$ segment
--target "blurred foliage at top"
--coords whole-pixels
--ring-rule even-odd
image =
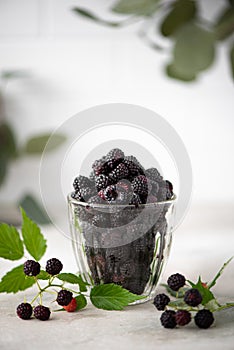
[[[171,57],[165,68],[167,75],[172,78],[187,82],[195,80],[200,72],[209,68],[214,61],[216,52],[221,41],[227,41],[227,55],[231,73],[234,79],[234,0],[221,0],[224,6],[217,16],[210,21],[205,20],[202,15],[199,1],[192,0],[118,0],[109,10],[114,13],[127,17],[119,22],[102,19],[88,10],[76,7],[72,11],[97,23],[115,28],[120,27],[144,20],[144,26],[140,33],[142,38],[153,48],[158,50],[162,49],[155,40],[159,35],[163,38],[172,41],[172,49],[170,53]],[[213,1],[212,7],[219,7],[216,1]],[[154,27],[154,36],[150,35],[150,30]]]

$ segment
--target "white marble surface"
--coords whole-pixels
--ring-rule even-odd
[[[154,307],[151,302],[145,304],[128,307],[122,312],[97,310],[90,303],[87,308],[77,313],[53,313],[50,321],[44,322],[33,319],[29,321],[23,321],[16,317],[15,308],[23,300],[25,293],[30,300],[33,290],[14,295],[0,294],[0,349],[4,350],[50,349],[158,349],[191,349],[234,350],[234,309],[227,310],[220,312],[215,316],[216,320],[214,325],[208,330],[201,330],[191,324],[182,329],[167,330],[161,327],[159,319],[160,313]],[[218,208],[214,206],[203,208],[192,207],[184,223],[175,232],[170,258],[163,277],[164,282],[171,273],[178,272],[184,273],[189,279],[196,279],[201,272],[204,281],[211,279],[225,260],[234,254],[233,215],[233,207],[229,205]],[[48,248],[42,263],[51,257],[57,256],[64,262],[64,272],[76,272],[75,262],[69,240],[58,233],[55,229],[46,227],[43,232],[48,241]],[[220,298],[226,301],[234,301],[234,260],[226,269],[214,291]],[[1,259],[0,263],[0,276],[15,264]]]

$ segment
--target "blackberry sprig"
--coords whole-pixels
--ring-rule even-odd
[[[197,327],[205,329],[209,328],[214,322],[214,313],[229,307],[234,307],[234,303],[220,304],[210,289],[216,284],[218,279],[221,275],[224,269],[230,262],[232,259],[231,257],[221,268],[216,275],[213,280],[209,283],[202,282],[200,275],[196,284],[187,279],[179,273],[174,274],[169,277],[166,284],[162,284],[170,295],[170,297],[166,294],[162,293],[155,296],[153,303],[158,310],[163,312],[160,318],[162,326],[166,328],[174,328],[177,326],[184,326],[188,324],[193,320]]]

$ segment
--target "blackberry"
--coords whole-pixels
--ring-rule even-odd
[[[140,195],[144,195],[147,196],[148,192],[148,183],[147,179],[144,175],[140,175],[136,177],[135,177],[133,181],[132,182],[132,188],[134,192]]]
[[[114,169],[119,163],[121,163],[124,157],[124,155],[123,151],[117,148],[115,148],[108,152],[108,154],[106,156],[106,162],[107,166],[110,171]]]
[[[40,320],[45,321],[49,319],[51,313],[49,308],[42,305],[39,305],[34,308],[34,314],[35,318],[39,319]]]
[[[84,187],[86,188],[81,188],[80,192],[82,197],[86,202],[88,201],[90,197],[94,196],[96,193],[96,191],[94,187]]]
[[[71,301],[73,297],[73,296],[72,292],[71,292],[67,290],[63,289],[64,290],[60,290],[57,295],[57,299],[56,300],[59,305],[63,306],[67,306]]]
[[[78,191],[83,188],[88,187],[92,187],[93,185],[92,181],[88,178],[84,176],[80,175],[81,176],[76,177],[73,183],[73,188],[74,186],[75,191]]]
[[[32,314],[32,310],[33,312],[31,304],[27,303],[22,303],[18,305],[16,311],[19,318],[20,316],[20,318],[25,320],[30,319],[30,318]]]
[[[127,180],[126,179],[122,179],[122,180],[117,182],[116,187],[117,192],[122,192],[122,191],[126,192],[130,192],[132,193],[131,187],[131,183]]]
[[[24,264],[23,270],[24,268],[24,273],[29,276],[37,276],[40,272],[40,264],[37,262],[33,260],[27,260]]]
[[[205,329],[209,328],[212,325],[214,321],[214,317],[212,312],[206,309],[202,309],[201,311],[200,309],[194,317],[195,324],[200,328]]]
[[[178,291],[179,289],[185,285],[186,280],[184,276],[178,273],[172,275],[168,278],[167,283],[169,287],[170,288],[174,291]]]
[[[145,176],[151,180],[157,182],[163,181],[161,180],[163,179],[159,172],[156,168],[150,168],[145,171]]]
[[[110,185],[105,188],[103,192],[105,200],[107,200],[109,202],[115,201],[118,195],[116,190],[116,186],[114,185]]]
[[[141,199],[139,195],[135,193],[133,193],[133,195],[129,203],[130,205],[134,205],[136,206],[142,204],[142,203]]]
[[[134,177],[140,174],[144,175],[144,171],[142,167],[136,158],[132,156],[128,156],[124,158],[123,163],[124,164],[125,164],[129,171],[129,174]]]
[[[173,186],[171,182],[167,180],[164,182],[166,182],[166,186],[167,190],[166,199],[171,199],[173,195]]]
[[[157,309],[158,310],[160,311],[165,310],[166,304],[167,306],[170,301],[170,299],[166,294],[162,293],[163,294],[159,294],[155,296],[153,304],[154,304]]]
[[[52,258],[48,260],[46,264],[46,272],[50,274],[51,275],[55,275],[59,274],[59,273],[62,269],[63,268],[63,264],[56,258]]]
[[[176,327],[175,311],[171,310],[167,310],[163,312],[160,318],[161,324],[166,328],[171,328],[171,329]]]
[[[95,196],[90,197],[88,201],[89,204],[105,204],[105,203],[104,199],[100,196],[99,195],[95,195]]]
[[[122,163],[120,163],[109,175],[110,178],[115,182],[117,182],[122,179],[127,178],[127,177],[129,173],[129,171],[127,167]]]
[[[95,175],[97,175],[97,176],[101,174],[107,174],[109,171],[107,167],[106,161],[106,157],[102,157],[101,159],[95,161],[92,165],[93,170]]]
[[[159,185],[158,183],[154,181],[149,179],[148,177],[147,180],[149,185],[150,183],[150,188],[151,188],[150,192],[152,195],[157,196],[157,194],[159,190]]]
[[[103,174],[98,175],[95,179],[95,182],[97,190],[97,191],[101,191],[99,190],[106,188],[109,184],[110,186],[111,182],[108,176]]]
[[[200,292],[196,288],[192,288],[185,292],[184,299],[185,303],[190,306],[192,306],[194,307],[199,305],[202,301],[202,296]]]
[[[189,311],[185,310],[178,310],[175,315],[175,318],[177,325],[182,326],[187,325],[191,320],[191,313]]]
[[[72,198],[78,201],[80,201],[84,202],[84,198],[83,198],[81,193],[80,190],[78,191],[72,192],[71,195]]]

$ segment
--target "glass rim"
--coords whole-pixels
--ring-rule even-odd
[[[132,208],[136,209],[141,208],[146,208],[155,207],[161,205],[171,204],[176,202],[177,198],[177,197],[174,193],[172,198],[168,200],[164,201],[149,203],[141,204],[137,205],[131,204],[123,205],[125,204],[98,204],[79,201],[71,197],[72,192],[68,194],[67,197],[68,202],[73,204],[78,205],[85,207],[98,208],[127,208]]]

